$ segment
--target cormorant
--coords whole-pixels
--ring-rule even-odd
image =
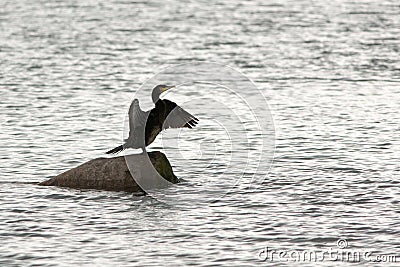
[[[141,110],[140,108],[138,99],[134,99],[131,104],[128,112],[129,118],[129,135],[124,144],[117,147],[106,152],[108,154],[115,154],[127,148],[142,148],[143,152],[145,152],[145,147],[152,143],[161,131],[168,128],[180,128],[185,127],[190,128],[195,127],[198,122],[198,119],[180,107],[175,103],[166,99],[160,99],[160,95],[164,92],[174,87],[175,86],[157,85],[152,92],[152,99],[155,106],[153,109],[146,111]]]

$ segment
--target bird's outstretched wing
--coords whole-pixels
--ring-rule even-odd
[[[195,127],[198,122],[197,118],[186,111],[175,103],[171,101],[164,99],[165,107],[166,111],[163,125],[162,129],[175,128],[180,128],[184,127],[191,128]]]
[[[140,109],[139,102],[139,100],[138,99],[134,99],[131,104],[128,112],[129,118],[129,124],[130,134],[135,130],[133,129],[138,128],[146,124],[147,112],[144,111]]]

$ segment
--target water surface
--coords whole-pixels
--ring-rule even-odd
[[[77,1],[21,1],[1,1],[0,8],[0,125],[1,167],[0,182],[0,262],[2,266],[58,266],[85,265],[150,266],[211,265],[240,266],[277,264],[258,260],[258,251],[266,246],[282,250],[309,250],[335,247],[337,238],[345,238],[352,249],[365,249],[384,254],[399,254],[399,163],[400,43],[400,7],[396,1],[219,1],[212,5],[205,1]],[[104,156],[104,152],[121,142],[125,114],[133,93],[140,84],[165,67],[195,60],[220,62],[237,68],[253,80],[267,97],[275,123],[276,137],[275,159],[269,175],[258,191],[237,191],[213,205],[193,208],[190,202],[167,205],[151,198],[122,193],[38,187],[34,184],[96,157]],[[196,183],[214,176],[188,149],[185,161],[170,156],[176,175],[194,187],[184,192],[186,199],[195,201],[207,195],[196,187]],[[205,130],[201,128],[182,140],[195,147],[203,141],[195,138],[195,132]],[[178,185],[168,190],[171,196],[183,194]],[[236,180],[238,173],[228,171],[222,179]],[[203,161],[214,155],[205,149]],[[207,107],[199,117],[207,121]],[[318,265],[336,265],[332,261]],[[208,137],[211,141],[215,134],[211,131]],[[169,156],[172,147],[163,151]],[[152,149],[162,146],[158,141]]]

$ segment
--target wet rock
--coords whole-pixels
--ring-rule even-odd
[[[43,186],[52,186],[67,187],[77,189],[94,189],[114,191],[139,192],[143,192],[133,178],[127,166],[124,155],[119,157],[109,158],[99,158],[91,160],[75,168],[69,170],[61,174],[39,184]],[[157,172],[168,181],[172,183],[178,183],[179,179],[174,174],[170,163],[164,154],[158,151],[148,153],[151,162]],[[129,155],[130,168],[134,167],[136,158],[138,166],[142,158],[138,155]]]

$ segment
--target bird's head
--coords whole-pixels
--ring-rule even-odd
[[[159,85],[157,85],[157,86],[153,88],[152,97],[154,103],[156,103],[159,99],[160,95],[164,92],[165,92],[170,89],[175,87],[176,86]]]
[[[175,87],[175,86],[159,85],[158,85],[152,90],[157,90],[161,93],[162,93],[170,89]]]

